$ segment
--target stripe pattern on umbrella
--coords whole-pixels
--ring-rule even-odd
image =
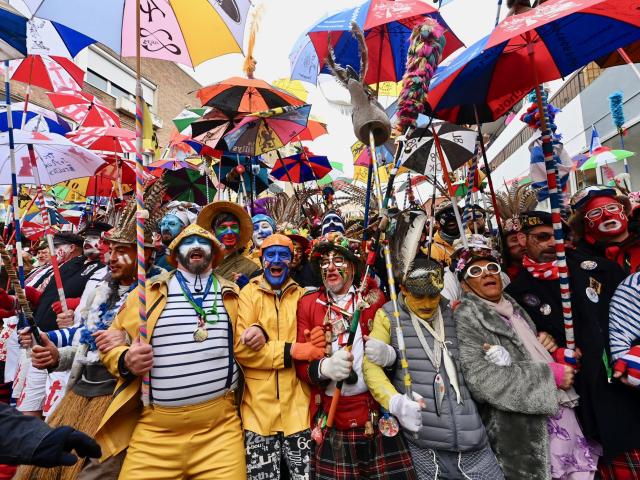
[[[98,150],[116,153],[133,153],[136,151],[135,144],[135,132],[127,129],[114,127],[84,127],[66,135],[70,140],[83,147],[92,150]]]
[[[272,169],[271,174],[274,178],[285,181],[290,181],[296,183],[302,183],[321,179],[326,175],[331,172],[332,168],[327,157],[314,155],[309,152],[301,152],[299,154],[276,160]]]
[[[476,144],[477,132],[449,123],[444,123],[432,126],[440,141],[442,152],[448,171],[451,172],[460,167],[470,160],[474,154]],[[434,167],[434,162],[439,160],[432,129],[428,127],[422,127],[413,131],[404,144],[402,155],[402,166],[424,175],[432,175]],[[440,163],[436,166],[441,169]]]
[[[98,99],[93,95],[83,92],[70,90],[51,93],[46,93],[55,108],[72,119],[84,127],[121,127],[119,116],[114,112],[109,109]]]

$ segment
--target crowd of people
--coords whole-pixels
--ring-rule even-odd
[[[266,209],[219,200],[202,207],[175,201],[164,205],[161,181],[148,188],[144,199],[150,214],[145,223],[146,321],[141,327],[137,281],[135,201],[124,202],[114,219],[92,219],[78,233],[58,232],[53,240],[65,297],[61,300],[46,242],[33,247],[38,260],[27,276],[24,297],[10,287],[0,292],[1,341],[0,358],[4,367],[4,403],[14,403],[21,416],[3,410],[0,419],[9,418],[0,444],[11,445],[19,455],[0,457],[6,463],[29,463],[16,471],[16,479],[380,479],[632,480],[640,478],[640,272],[640,240],[630,199],[614,187],[588,186],[570,198],[571,217],[563,224],[570,298],[561,297],[561,270],[556,259],[556,235],[550,214],[524,200],[494,213],[472,204],[463,229],[450,202],[439,204],[432,222],[422,208],[396,209],[367,229],[357,222],[346,223],[327,192],[325,213],[304,228],[279,221]],[[565,335],[566,299],[571,303],[575,349]],[[20,322],[19,314],[30,308],[39,336]],[[502,238],[489,219],[501,218]],[[83,458],[73,465],[72,447]],[[390,247],[390,262],[382,253]]]

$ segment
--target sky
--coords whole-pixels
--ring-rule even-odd
[[[255,77],[271,82],[289,75],[290,67],[288,56],[296,40],[325,15],[357,5],[362,0],[255,0],[254,5],[264,5],[253,56],[257,61]],[[310,93],[307,102],[312,103],[312,114],[319,117],[328,124],[329,135],[321,136],[309,146],[314,153],[328,156],[331,161],[344,163],[346,176],[350,177],[352,172],[352,160],[350,148],[355,141],[350,116],[342,105],[348,104],[349,98],[348,92],[337,85],[331,77],[322,75],[319,88],[305,82],[305,87]],[[442,14],[451,28],[467,46],[488,34],[494,26],[497,9],[497,0],[453,0],[442,8]],[[204,86],[230,77],[242,75],[243,55],[231,54],[202,64],[195,70],[186,70]],[[386,106],[392,100],[382,98],[381,103]],[[507,10],[503,4],[501,12],[503,17]],[[433,1],[421,0],[430,5],[436,5]]]

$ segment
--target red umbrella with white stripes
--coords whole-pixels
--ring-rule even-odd
[[[47,94],[54,107],[62,113],[76,121],[83,127],[121,127],[120,119],[117,114],[108,108],[98,99],[94,96],[85,92],[69,90],[56,92],[48,92]]]
[[[87,149],[106,151],[114,153],[135,153],[135,132],[127,129],[115,127],[82,127],[73,132],[68,133],[66,136],[73,142]]]

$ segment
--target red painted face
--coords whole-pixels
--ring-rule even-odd
[[[589,201],[585,207],[585,214],[584,218],[585,230],[587,234],[596,240],[605,241],[619,236],[627,231],[628,224],[628,220],[625,214],[623,205],[611,197],[596,197]]]

